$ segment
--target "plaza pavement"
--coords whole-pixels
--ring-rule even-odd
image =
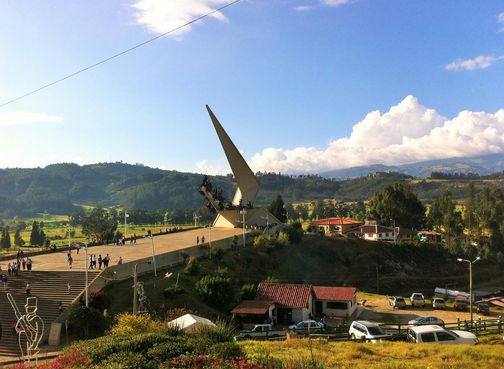
[[[128,238],[126,244],[121,246],[112,244],[88,247],[88,259],[91,254],[97,257],[101,254],[104,258],[108,252],[110,258],[109,266],[117,265],[120,255],[123,260],[123,264],[142,259],[152,256],[152,248],[151,239],[146,237],[139,237],[136,244],[131,244]],[[67,258],[67,251],[60,251],[31,257],[33,263],[32,270],[43,271],[84,271],[86,266],[89,262],[85,260],[85,251],[81,249],[79,255],[76,249],[72,250],[73,265],[72,269],[69,269]],[[209,240],[209,231],[205,228],[198,228],[189,230],[154,236],[154,243],[155,255],[158,255],[173,251],[180,250],[196,245],[196,237],[201,238],[204,234],[206,244]],[[242,235],[244,230],[237,228],[212,228],[211,233],[211,237],[212,243],[236,235]],[[2,270],[7,270],[7,263],[11,263],[16,259],[13,259],[0,262],[2,266]]]

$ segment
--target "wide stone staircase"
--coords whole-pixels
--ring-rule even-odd
[[[68,308],[74,300],[82,293],[85,288],[85,271],[36,271],[28,272],[24,271],[19,273],[19,276],[9,276],[8,290],[4,290],[3,283],[0,283],[0,319],[2,330],[0,338],[0,357],[10,357],[17,358],[21,356],[21,352],[17,340],[17,335],[12,333],[12,323],[16,318],[14,311],[7,297],[7,293],[11,294],[21,314],[25,314],[25,304],[27,303],[26,286],[28,282],[32,285],[31,293],[31,297],[37,297],[37,314],[43,320],[46,331],[59,315],[59,303],[62,302],[64,309]],[[99,272],[88,270],[88,281],[91,282]],[[24,335],[21,335],[21,343],[26,356],[26,345]],[[71,283],[71,294],[68,293],[67,284]]]

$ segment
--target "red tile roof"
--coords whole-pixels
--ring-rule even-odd
[[[348,218],[334,217],[332,218],[321,219],[314,221],[311,222],[310,225],[359,225],[363,223],[360,221],[355,220]]]
[[[336,301],[351,301],[356,293],[356,287],[331,287],[317,286],[313,286],[313,290],[315,295],[315,299],[319,300]]]
[[[256,295],[254,299],[256,301],[273,301],[278,304],[283,306],[297,308],[307,308],[308,306],[309,298],[312,292],[312,285],[296,284],[264,283],[260,283],[258,287]]]
[[[244,300],[234,309],[230,312],[237,314],[256,314],[261,315],[266,313],[270,307],[275,302],[271,301],[256,301]]]

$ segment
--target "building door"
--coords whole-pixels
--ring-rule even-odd
[[[321,301],[315,301],[315,315],[322,315],[323,313],[323,302]]]
[[[277,308],[277,318],[278,324],[283,325],[288,325],[292,324],[292,308]]]

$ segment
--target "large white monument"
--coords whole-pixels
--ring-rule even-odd
[[[218,136],[237,183],[237,190],[232,201],[225,208],[216,200],[207,186],[202,185],[200,190],[213,206],[218,214],[213,224],[216,227],[242,227],[242,223],[251,227],[256,226],[280,225],[281,223],[277,218],[264,208],[260,207],[256,208],[255,205],[256,198],[260,187],[260,183],[216,117],[207,104],[206,107]]]

